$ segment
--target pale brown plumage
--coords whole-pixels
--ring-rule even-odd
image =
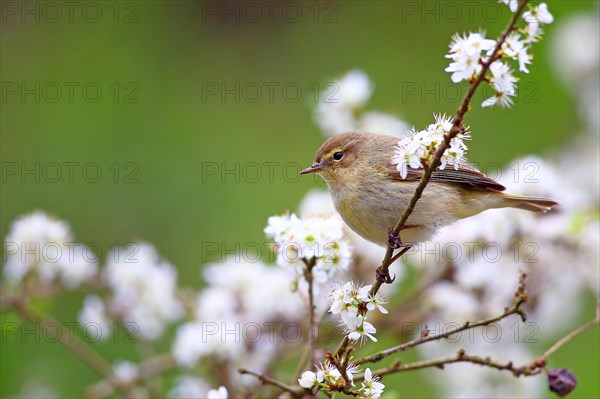
[[[347,224],[362,237],[382,246],[386,246],[388,229],[395,225],[414,193],[424,170],[409,168],[407,176],[404,180],[391,162],[398,141],[398,137],[361,132],[350,132],[337,135],[329,139],[318,149],[312,166],[300,173],[319,173],[329,186],[335,207]],[[430,182],[406,223],[406,229],[400,234],[406,244],[425,241],[441,227],[491,208],[513,207],[540,212],[546,212],[559,203],[551,199],[531,197],[515,196],[504,193],[505,187],[486,176],[471,165],[463,165],[457,170],[450,168],[433,172]]]

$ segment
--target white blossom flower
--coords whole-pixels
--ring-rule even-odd
[[[370,111],[364,113],[357,123],[357,129],[374,133],[392,135],[402,137],[409,126],[405,121],[392,115],[381,112],[374,111]]]
[[[180,325],[177,330],[174,344],[172,350],[174,357],[178,364],[190,368],[195,366],[199,360],[205,357],[212,356],[222,361],[234,361],[241,358],[245,355],[245,341],[241,339],[241,323],[234,320],[224,321],[207,320],[203,321],[198,320]],[[229,335],[225,335],[225,331],[230,331]]]
[[[344,323],[347,333],[349,339],[356,341],[361,340],[367,337],[374,342],[378,342],[374,336],[376,329],[372,324],[366,321],[366,317],[358,313],[358,308],[354,307],[349,307],[347,311],[341,313],[342,322]]]
[[[338,368],[327,361],[326,361],[318,366],[316,372],[310,371],[304,371],[302,374],[300,379],[298,379],[299,385],[305,388],[311,388],[318,385],[333,386],[344,383],[342,376]],[[349,364],[346,369],[346,376],[353,387],[354,385],[354,375],[360,371],[358,367],[353,364]]]
[[[590,200],[584,188],[571,184],[570,179],[562,176],[570,168],[558,167],[538,157],[530,157],[517,160],[510,169],[503,172],[499,182],[507,186],[507,190],[525,195],[555,198],[561,202],[559,211],[541,216],[537,214],[517,210],[510,212],[492,210],[457,222],[442,231],[436,238],[436,243],[443,247],[447,245],[466,246],[458,258],[444,259],[452,264],[453,282],[443,281],[435,284],[427,291],[424,303],[431,305],[436,312],[434,317],[443,321],[460,323],[492,316],[512,302],[520,268],[529,274],[527,289],[528,296],[531,300],[527,308],[528,321],[537,323],[545,334],[561,333],[576,320],[580,298],[586,286],[596,293],[599,269],[588,265],[597,265],[600,242],[600,234],[590,232],[598,227],[597,217],[591,217],[587,210],[597,209],[597,200]],[[571,264],[570,273],[564,274],[565,263]],[[559,321],[555,318],[555,314],[563,314]],[[560,297],[554,294],[561,291]]]
[[[549,11],[546,3],[542,3],[538,6],[534,6],[530,10],[523,12],[523,19],[528,25],[526,29],[527,33],[527,42],[534,42],[538,41],[542,33],[540,25],[545,24],[549,24],[553,22],[553,17]]]
[[[492,74],[491,83],[496,92],[495,95],[483,101],[482,107],[489,107],[498,104],[503,107],[510,107],[513,103],[512,97],[516,96],[515,89],[517,79],[512,74],[512,72],[507,64],[499,61],[496,61],[490,65],[490,70]]]
[[[345,237],[343,221],[339,215],[329,215],[309,216],[300,218],[293,214],[286,214],[270,217],[265,232],[267,236],[276,242],[277,264],[289,270],[293,273],[295,284],[305,279],[304,272],[305,262],[316,262],[312,268],[313,278],[319,283],[325,283],[340,271],[348,268],[352,252],[349,242]]]
[[[557,26],[557,30],[553,36],[553,61],[554,65],[564,80],[571,85],[575,83],[583,83],[585,84],[594,82],[597,78],[600,60],[600,21],[598,17],[598,13],[588,14],[578,13],[561,20],[561,25]],[[580,85],[576,85],[572,90],[575,95],[579,90]]]
[[[87,295],[84,300],[83,308],[80,311],[78,315],[78,320],[82,328],[90,334],[95,333],[94,338],[104,341],[109,335],[111,322],[106,312],[106,309],[104,303],[100,297],[96,295]]]
[[[324,377],[323,376],[323,372],[321,371],[317,373],[310,371],[306,371],[302,373],[301,377],[298,381],[299,385],[305,388],[311,388],[316,385],[323,381]]]
[[[384,391],[385,385],[379,381],[377,377],[373,375],[371,370],[368,367],[365,371],[364,379],[362,383],[363,398],[370,399],[375,399],[379,398]]]
[[[533,43],[538,42],[541,38],[543,33],[543,29],[541,27],[539,23],[534,21],[535,22],[530,22],[525,28],[526,37],[524,41],[526,43]]]
[[[333,301],[329,311],[330,312],[334,314],[338,314],[342,312],[346,307],[347,305],[344,301],[344,299],[345,293],[343,289],[337,289],[333,291],[332,295]]]
[[[542,39],[543,31],[540,24],[536,22],[530,22],[525,28],[524,30],[526,34],[525,42],[528,43],[533,43],[538,42]]]
[[[213,389],[208,391],[207,394],[207,399],[226,399],[228,398],[228,394],[227,389],[223,386],[221,386],[217,389]]]
[[[356,287],[352,280],[343,285],[340,285],[334,289],[331,295],[333,301],[329,311],[334,314],[338,314],[346,310],[350,307],[357,307],[360,303],[369,301],[369,292],[371,288],[371,285],[360,287]]]
[[[590,154],[597,153],[598,134],[600,130],[600,119],[597,114],[600,106],[600,18],[597,10],[593,13],[577,13],[561,19],[561,22],[552,36],[553,40],[553,63],[566,85],[577,101],[577,106],[574,107],[585,124],[584,128],[589,132],[591,137],[578,139],[581,141],[588,141],[588,143],[578,144],[582,148],[570,148],[565,154],[569,153],[576,157],[578,163],[585,161],[594,163],[598,161],[598,157]],[[600,170],[596,165],[580,168],[589,172]],[[576,173],[575,177],[580,176],[591,181],[598,181],[587,174]],[[591,155],[580,155],[582,149]],[[586,187],[595,186],[587,183]]]
[[[289,290],[289,274],[284,269],[258,261],[230,256],[223,263],[209,264],[203,268],[202,275],[210,285],[198,294],[196,313],[199,319],[215,321],[233,319],[249,322],[262,320],[267,321],[278,318],[290,313],[303,317],[305,311],[303,302]],[[278,298],[277,302],[271,299]]]
[[[44,282],[49,283],[59,279],[63,286],[69,289],[77,288],[83,283],[90,280],[95,276],[97,271],[96,256],[88,251],[86,246],[73,242],[69,225],[65,221],[53,219],[40,210],[21,217],[12,223],[10,231],[4,242],[6,262],[4,268],[4,277],[13,284],[20,283],[28,273],[33,272]]]
[[[518,8],[518,0],[500,0],[498,1],[505,4],[508,6],[509,6],[511,12],[516,12]]]
[[[408,168],[418,169],[423,167],[421,160],[428,162],[437,151],[444,139],[444,135],[450,131],[452,127],[452,118],[442,115],[434,115],[435,123],[431,124],[424,130],[418,132],[414,130],[409,133],[407,137],[399,141],[391,163],[396,165],[401,177],[406,179],[408,172]],[[465,158],[467,147],[463,140],[469,139],[469,132],[461,132],[450,141],[450,147],[446,149],[441,159],[441,163],[439,169],[443,170],[447,165],[451,165],[456,169],[465,162]]]
[[[114,363],[113,370],[115,376],[121,383],[126,384],[130,383],[137,377],[138,373],[138,367],[135,363],[128,361],[120,360]]]
[[[358,278],[361,279],[366,275],[371,276],[373,264],[379,263],[384,255],[385,249],[364,239],[344,224],[344,231],[346,236],[350,241],[353,253],[352,262],[352,271],[356,273]],[[337,211],[334,208],[332,200],[329,191],[315,188],[308,191],[302,200],[299,207],[299,213],[304,216],[327,215],[336,215]],[[397,282],[402,281],[406,269],[401,261],[396,263],[395,277]],[[389,296],[394,290],[398,289],[399,284],[385,284],[380,290],[384,295]],[[327,302],[326,306],[330,306]]]
[[[349,339],[356,340],[366,337],[376,341],[373,335],[376,331],[375,327],[370,323],[366,321],[365,309],[370,310],[378,309],[383,313],[387,313],[387,310],[382,306],[385,302],[382,296],[370,297],[369,292],[373,286],[369,285],[358,287],[351,281],[343,285],[339,285],[331,292],[332,303],[329,312],[341,315],[341,319]]]
[[[362,70],[352,70],[341,78],[325,86],[318,105],[315,110],[314,117],[315,122],[325,134],[329,136],[346,131],[356,130],[357,126],[355,112],[364,106],[370,97],[373,91],[373,87],[367,75]]]
[[[340,80],[336,81],[337,93],[333,93],[333,99],[336,100],[350,108],[360,107],[364,105],[372,95],[373,90],[373,86],[369,78],[364,71],[355,69],[346,73]]]
[[[173,355],[178,364],[187,367],[193,367],[206,358],[216,359],[241,367],[245,364],[260,372],[265,371],[286,338],[270,330],[268,335],[255,326],[263,326],[275,321],[290,321],[297,322],[305,318],[306,309],[300,297],[289,290],[289,276],[284,269],[257,261],[252,262],[242,257],[230,256],[222,263],[206,265],[203,269],[202,274],[209,285],[197,294],[195,310],[193,319],[179,326],[172,349]],[[236,369],[231,369],[232,375],[236,375]]]
[[[368,76],[362,70],[351,70],[342,77],[333,82],[324,85],[316,108],[313,115],[314,120],[324,135],[329,136],[348,131],[361,130],[401,136],[407,125],[402,119],[392,115],[377,111],[365,111],[366,104],[373,92],[373,86]]]
[[[182,305],[176,297],[177,277],[177,271],[170,263],[160,258],[155,248],[148,244],[138,243],[124,249],[120,248],[113,249],[107,256],[107,265],[104,271],[107,283],[113,292],[109,302],[111,311],[122,319],[128,329],[134,333],[139,333],[144,339],[153,340],[159,338],[168,324],[178,320],[183,316],[183,310]]]
[[[358,288],[354,287],[353,282],[348,282],[344,287],[346,288],[344,294],[344,303],[348,304],[356,301],[360,302],[364,302],[369,300],[369,292],[372,286],[368,285]]]
[[[354,386],[354,374],[355,374],[361,371],[360,370],[359,367],[353,364],[349,364],[346,369],[346,375],[351,385]]]
[[[173,388],[169,391],[168,396],[171,399],[198,399],[205,398],[209,389],[207,383],[201,379],[187,375],[177,377]]]
[[[466,56],[458,58],[453,62],[444,70],[447,72],[452,72],[451,78],[452,82],[457,83],[463,80],[468,80],[480,71],[482,67],[479,63],[479,58],[475,58],[470,56]]]
[[[531,10],[525,11],[523,15],[524,22],[530,23],[549,24],[553,22],[553,15],[549,12],[548,7],[546,3],[541,3],[537,6],[533,6]]]
[[[470,33],[461,37],[458,33],[454,35],[450,44],[450,53],[444,57],[454,60],[444,71],[452,73],[451,79],[455,84],[463,80],[468,80],[481,71],[482,67],[480,63],[481,51],[487,51],[493,48],[496,44],[495,40],[486,39],[483,32],[478,33]]]
[[[381,313],[386,314],[388,313],[387,309],[386,309],[382,306],[387,303],[384,299],[382,295],[378,294],[368,299],[367,304],[367,309],[370,310],[374,310],[376,307]],[[369,288],[370,290],[370,285]]]
[[[336,385],[342,381],[342,376],[338,369],[333,365],[327,361],[323,362],[317,369],[317,380],[324,383],[328,385]]]
[[[354,113],[352,109],[346,107],[339,103],[331,103],[321,102],[314,111],[313,118],[315,122],[325,136],[332,136],[339,133],[356,130],[357,126]]]
[[[31,269],[45,274],[47,280],[53,278],[55,273],[55,267],[52,261],[43,249],[51,249],[55,247],[60,251],[66,242],[72,241],[70,227],[65,221],[56,220],[48,216],[43,212],[37,211],[32,214],[20,217],[11,224],[10,232],[5,240],[5,251],[7,259],[4,269],[5,279],[20,282]],[[44,272],[45,268],[52,272]]]
[[[527,52],[529,49],[518,33],[512,33],[507,37],[503,47],[504,54],[518,61],[519,63],[519,71],[526,73],[530,73],[526,65],[531,64],[532,56]]]

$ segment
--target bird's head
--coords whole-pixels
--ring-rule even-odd
[[[368,175],[369,169],[373,167],[371,157],[380,151],[376,151],[378,139],[385,136],[362,132],[349,132],[334,136],[323,143],[316,153],[313,164],[309,167],[300,171],[300,174],[317,173],[330,185],[334,185],[339,182],[347,182],[361,175]]]

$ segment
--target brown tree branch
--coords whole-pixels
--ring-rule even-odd
[[[482,68],[476,79],[470,84],[469,89],[455,115],[452,128],[444,135],[444,139],[427,168],[424,168],[424,172],[409,204],[401,216],[398,222],[393,228],[391,234],[398,236],[413,211],[416,204],[420,198],[431,177],[432,173],[439,167],[443,155],[446,149],[450,147],[451,140],[463,131],[463,118],[470,108],[470,103],[475,92],[481,83],[485,81],[486,75],[489,69],[490,65],[501,57],[501,49],[508,35],[514,28],[522,12],[529,0],[522,0],[519,5],[511,20],[500,36],[490,58],[482,63]],[[379,268],[380,272],[387,273],[393,256],[394,249],[389,247]],[[371,291],[372,296],[378,292],[382,282],[376,279]]]
[[[520,308],[527,300],[525,280],[527,275],[521,271],[520,274],[518,290],[515,293],[515,300],[512,308],[505,308],[503,313],[497,316],[475,322],[467,322],[461,326],[443,333],[432,335],[426,335],[382,351],[369,356],[364,357],[352,362],[357,365],[377,362],[395,353],[405,351],[416,346],[432,341],[447,338],[452,335],[460,332],[491,324],[514,314],[519,314],[524,322],[527,314]]]
[[[279,388],[293,395],[294,398],[301,398],[303,395],[308,393],[309,391],[299,386],[292,386],[284,383],[275,379],[264,374],[257,373],[243,368],[239,368],[238,372],[243,375],[251,375],[255,377],[264,384],[268,384]]]
[[[62,323],[50,316],[46,315],[40,315],[30,310],[26,299],[22,297],[15,297],[8,295],[2,292],[2,308],[12,309],[23,319],[37,324],[41,330],[50,329],[56,329],[58,341],[85,364],[101,376],[116,390],[128,398],[134,397],[131,385],[126,385],[120,382],[116,377],[111,366],[102,356],[79,340],[76,336],[65,329]]]
[[[137,382],[147,380],[153,377],[161,374],[176,367],[176,363],[175,360],[171,354],[162,354],[146,360],[142,362],[138,365],[138,370],[137,374],[130,384],[136,384]],[[92,399],[97,399],[106,397],[112,395],[116,389],[108,380],[103,380],[87,388],[86,393],[86,397]]]
[[[303,259],[305,266],[304,275],[308,285],[309,314],[308,339],[308,344],[310,367],[313,368],[315,361],[315,348],[316,338],[318,335],[316,330],[318,327],[316,321],[316,308],[314,302],[314,283],[312,270],[316,263],[316,258],[313,258],[309,260]]]
[[[478,356],[468,355],[463,349],[459,350],[455,356],[445,358],[433,359],[404,364],[399,359],[387,367],[373,371],[375,375],[382,376],[395,373],[434,367],[441,368],[448,364],[463,362],[471,363],[496,369],[510,371],[515,377],[536,375],[545,370],[548,358],[564,345],[569,342],[581,333],[600,323],[600,312],[597,312],[596,317],[572,331],[560,339],[540,356],[531,362],[520,366],[515,366],[512,361],[505,363],[498,362],[493,360],[488,357],[483,358]],[[364,374],[355,375],[356,380],[364,379]],[[360,360],[354,363],[359,364]],[[600,300],[598,303],[600,308]]]
[[[407,364],[403,364],[398,360],[388,367],[373,371],[374,375],[382,376],[400,372],[430,368],[434,367],[443,369],[445,365],[462,362],[476,364],[500,370],[504,370],[511,371],[515,377],[536,375],[542,372],[546,363],[538,359],[530,364],[518,367],[513,365],[512,361],[505,363],[496,362],[489,358],[484,358],[477,356],[466,354],[462,348],[456,355],[452,357],[426,360]],[[356,376],[357,381],[365,376],[361,374]]]
[[[455,115],[452,128],[444,135],[444,139],[428,166],[424,168],[424,172],[418,185],[407,207],[401,216],[398,222],[391,231],[391,235],[398,236],[415,207],[430,179],[432,174],[439,166],[443,155],[446,149],[450,146],[451,140],[463,130],[463,118],[470,108],[470,104],[474,94],[479,85],[486,80],[486,73],[489,71],[490,65],[501,57],[501,49],[509,34],[514,28],[521,14],[529,0],[521,0],[517,9],[507,26],[503,31],[491,55],[488,60],[482,62],[482,68],[476,79],[470,84],[469,89]],[[378,269],[376,274],[389,275],[389,268],[392,263],[394,253],[394,249],[388,246],[383,260]],[[346,351],[344,350],[350,341],[346,336],[335,351],[334,356],[339,356]],[[377,277],[371,288],[370,295],[373,296],[378,292],[383,282]]]
[[[569,333],[559,340],[547,350],[544,353],[541,357],[544,359],[546,359],[567,343],[583,332],[587,330],[600,322],[600,299],[598,299],[596,309],[596,313],[595,318],[591,320],[574,330]]]

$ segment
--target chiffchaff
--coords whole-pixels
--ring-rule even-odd
[[[332,195],[334,206],[348,226],[365,239],[385,247],[388,242],[389,229],[394,226],[409,203],[420,180],[423,170],[409,168],[407,178],[402,178],[391,161],[398,141],[398,137],[360,132],[350,132],[337,135],[329,139],[318,149],[312,166],[301,171],[300,174],[317,173],[326,181]],[[427,240],[441,227],[493,208],[513,207],[536,212],[546,212],[559,203],[551,199],[510,195],[502,192],[506,188],[469,165],[462,165],[456,170],[452,167],[433,172],[430,181],[409,217],[401,233],[402,242],[407,246]]]

